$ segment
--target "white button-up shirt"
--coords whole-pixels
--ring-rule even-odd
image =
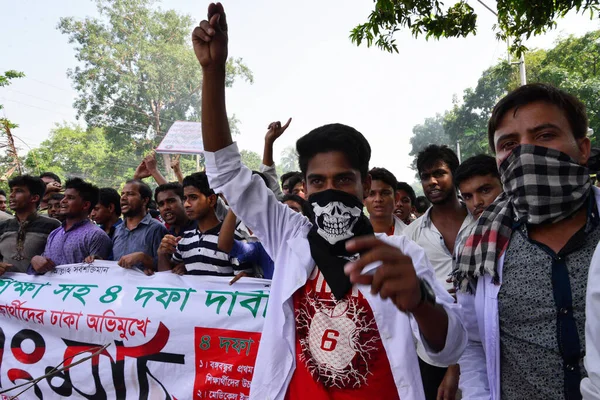
[[[258,176],[252,176],[251,171],[242,165],[237,145],[233,144],[214,153],[205,152],[207,173],[212,190],[225,195],[231,207],[261,241],[265,249],[274,261],[275,267],[267,312],[255,366],[250,395],[251,399],[262,400],[284,399],[286,392],[295,369],[295,322],[292,294],[306,283],[315,265],[311,255],[307,235],[312,225],[307,218],[281,204]],[[358,285],[359,289],[371,306],[388,359],[399,396],[402,400],[425,399],[413,339],[413,329],[418,332],[418,326],[412,315],[400,312],[390,300],[383,300],[377,295],[371,295],[369,287]],[[429,356],[439,362],[447,364],[456,363],[463,351],[467,339],[461,316],[460,307],[453,303],[453,299],[435,279],[432,268],[420,247],[403,236],[384,237],[380,238],[399,248],[412,259],[417,275],[429,282],[436,294],[437,302],[444,307],[448,315],[448,332],[445,347],[438,353],[431,352],[425,344]],[[365,271],[374,269],[378,265],[370,265]],[[416,339],[422,340],[420,333]]]

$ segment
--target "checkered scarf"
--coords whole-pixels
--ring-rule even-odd
[[[497,261],[506,249],[515,226],[521,223],[533,224],[554,223],[569,217],[583,205],[591,191],[591,184],[588,168],[580,165],[568,155],[553,149],[531,145],[521,145],[513,150],[499,167],[504,191],[482,214],[459,256],[454,274],[455,283],[461,291],[474,291],[477,277],[486,273],[491,275],[494,283],[499,284]]]

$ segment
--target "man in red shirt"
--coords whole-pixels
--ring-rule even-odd
[[[312,131],[297,142],[300,168],[304,177],[304,191],[312,208],[311,221],[279,202],[268,188],[241,163],[239,152],[231,137],[225,105],[225,76],[228,42],[226,17],[221,4],[210,4],[207,19],[194,29],[192,38],[196,55],[203,69],[202,96],[202,123],[207,175],[214,190],[224,194],[234,212],[258,237],[275,264],[270,297],[250,393],[252,399],[414,399],[423,399],[423,394],[413,336],[424,343],[429,355],[442,362],[457,362],[467,340],[459,312],[452,299],[437,282],[422,249],[403,236],[377,238],[364,214],[362,201],[369,193],[371,182],[368,171],[371,148],[363,135],[351,127],[340,124],[325,125]]]

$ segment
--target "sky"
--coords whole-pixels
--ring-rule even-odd
[[[396,34],[399,54],[389,54],[377,48],[358,47],[349,40],[349,33],[354,26],[366,21],[374,3],[368,0],[252,0],[223,1],[229,24],[229,57],[241,57],[253,72],[254,84],[238,81],[227,93],[227,111],[238,118],[240,134],[235,139],[241,148],[262,153],[264,136],[269,122],[293,118],[290,128],[275,144],[276,161],[280,152],[312,129],[327,123],[338,122],[353,126],[365,135],[372,147],[371,167],[386,167],[400,180],[414,182],[414,173],[409,167],[411,162],[409,141],[413,126],[452,107],[453,96],[461,97],[464,89],[475,86],[482,72],[506,55],[506,44],[497,41],[493,28],[495,16],[474,0],[468,1],[478,14],[478,35],[462,38],[434,40],[416,39],[406,32]],[[22,1],[0,0],[0,8],[5,14],[0,29],[0,72],[12,69],[25,72],[26,78],[16,80],[8,87],[0,88],[0,102],[5,108],[0,113],[19,125],[13,132],[19,139],[17,143],[23,153],[39,145],[58,122],[77,122],[73,102],[77,96],[67,75],[67,70],[77,65],[74,48],[56,28],[60,17],[71,16],[78,18],[97,15],[95,2],[88,0],[26,0]],[[529,48],[549,48],[561,35],[580,35],[599,27],[598,20],[571,13],[550,33],[525,42]],[[198,22],[205,17],[208,2],[193,0],[163,0],[158,6],[191,15]],[[493,0],[486,0],[489,5],[494,6]]]

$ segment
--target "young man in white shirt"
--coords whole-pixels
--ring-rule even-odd
[[[489,155],[481,154],[469,158],[460,164],[455,173],[454,180],[456,187],[460,190],[461,196],[471,215],[477,220],[486,208],[502,193],[503,189],[495,159]]]
[[[368,196],[364,199],[364,204],[368,211],[371,224],[375,233],[382,233],[389,236],[396,235],[401,235],[406,226],[394,213],[395,205],[399,200],[400,194],[396,191],[397,181],[394,175],[386,169],[382,168],[374,168],[369,171],[371,179],[371,187]]]
[[[446,146],[430,145],[417,155],[417,167],[425,196],[433,204],[422,217],[415,221],[405,229],[404,234],[413,240],[422,247],[433,266],[438,280],[448,290],[452,289],[452,284],[447,282],[453,270],[453,260],[457,248],[462,236],[468,233],[473,220],[465,205],[460,202],[454,180],[454,174],[459,165],[459,160],[455,153]],[[420,367],[427,400],[435,400],[439,395],[450,400],[455,398],[458,387],[460,370],[457,365],[450,366],[438,363],[430,359],[419,345]]]
[[[457,362],[466,340],[460,315],[451,298],[437,282],[422,250],[403,236],[390,237],[381,242],[374,235],[347,240],[373,230],[362,212],[362,200],[368,193],[370,185],[368,170],[370,148],[365,138],[354,129],[340,124],[333,124],[316,129],[298,141],[297,146],[307,194],[313,207],[314,223],[280,203],[262,181],[241,164],[239,152],[231,137],[225,105],[225,68],[227,56],[227,26],[223,6],[211,3],[208,10],[208,21],[202,21],[192,35],[196,55],[203,69],[202,122],[207,174],[214,189],[224,194],[233,210],[259,238],[276,264],[267,313],[251,386],[251,399],[362,399],[423,399],[413,336],[423,341],[429,354],[442,362]]]

